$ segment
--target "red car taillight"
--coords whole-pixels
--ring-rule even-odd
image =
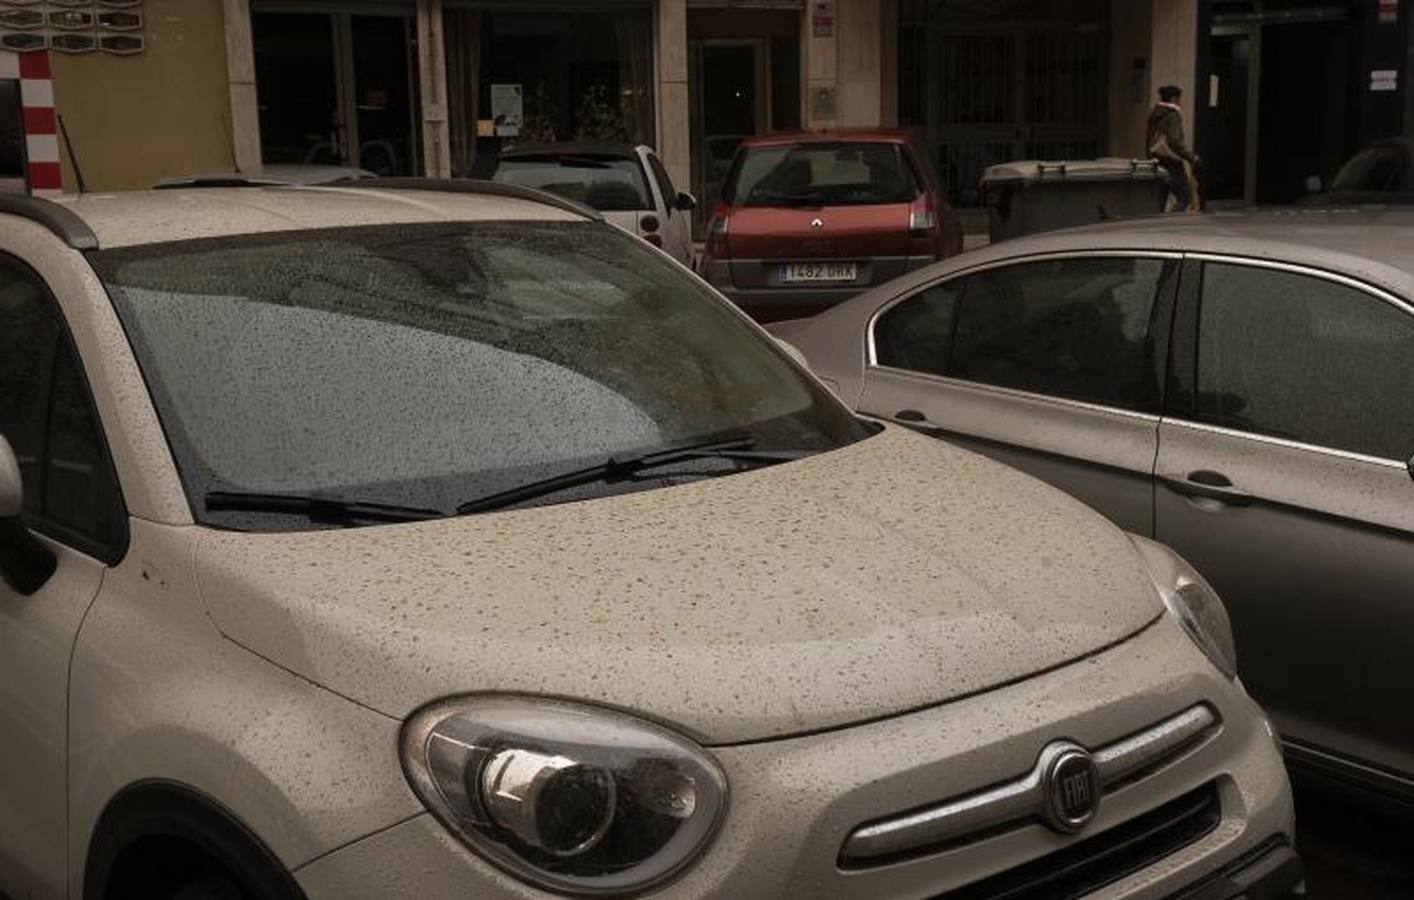
[[[933,206],[931,198],[926,195],[913,202],[910,207],[909,228],[911,237],[920,238],[934,238],[937,227],[937,219]]]
[[[730,209],[726,204],[718,203],[708,228],[706,247],[707,254],[716,259],[726,259],[729,255],[728,237],[730,214]]]
[[[911,204],[909,219],[910,238],[928,240],[933,244],[933,254],[937,259],[943,256],[943,242],[937,214],[931,196],[926,194]]]

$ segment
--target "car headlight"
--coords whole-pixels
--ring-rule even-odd
[[[483,697],[441,702],[418,712],[407,722],[402,739],[402,757],[407,776],[424,804],[472,849],[524,880],[558,891],[593,894],[643,890],[670,877],[702,851],[726,808],[727,782],[719,766],[701,748],[664,729],[619,713],[562,702],[515,697]]]
[[[1228,678],[1235,678],[1237,670],[1235,643],[1228,614],[1218,594],[1194,568],[1165,545],[1131,534],[1131,539],[1145,561],[1155,585],[1169,612],[1217,668]]]

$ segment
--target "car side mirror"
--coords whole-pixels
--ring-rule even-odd
[[[687,192],[679,192],[675,200],[674,209],[681,211],[690,211],[696,208],[697,202],[695,196]]]
[[[0,434],[0,579],[18,594],[29,596],[39,590],[53,575],[57,566],[57,557],[51,549],[31,533],[23,522],[23,485],[18,461],[8,441]]]
[[[1409,472],[1411,479],[1414,479],[1414,455],[1411,455],[1407,463],[1407,468]]]

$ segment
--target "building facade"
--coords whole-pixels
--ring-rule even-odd
[[[458,177],[485,174],[500,148],[516,140],[626,139],[656,146],[674,180],[710,202],[741,137],[769,130],[904,124],[922,129],[955,203],[979,203],[978,179],[987,165],[1014,159],[1145,155],[1144,124],[1158,85],[1177,83],[1214,199],[1236,202],[1293,200],[1369,139],[1408,131],[1414,122],[1412,0],[91,0],[0,0],[0,75],[18,70],[21,57],[52,72],[52,104],[70,139],[56,143],[41,114],[23,114],[18,79],[0,78],[0,130],[11,129],[8,162],[0,132],[0,187],[52,187],[55,155],[71,191],[77,158],[90,190],[143,187],[170,176],[253,170],[266,163],[342,163],[384,173]]]
[[[339,163],[390,175],[473,176],[487,172],[498,150],[510,142],[533,140],[627,140],[656,146],[675,182],[710,195],[741,137],[768,130],[805,127],[875,126],[893,121],[896,89],[894,4],[873,0],[398,0],[141,0],[143,50],[126,56],[34,46],[29,53],[46,53],[54,71],[54,94],[89,190],[137,188],[174,176],[253,170],[267,163]],[[64,186],[76,188],[72,159],[64,153]],[[0,0],[0,42],[7,30]]]
[[[1189,138],[1202,157],[1209,197],[1223,203],[1289,203],[1330,178],[1343,160],[1368,141],[1414,130],[1414,97],[1408,89],[1414,55],[1410,0],[900,0],[898,119],[925,129],[955,204],[976,204],[978,179],[987,165],[1007,160],[1146,156],[1145,123],[1159,85],[1181,86]]]

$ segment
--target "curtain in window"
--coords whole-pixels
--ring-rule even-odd
[[[650,27],[653,18],[647,12],[635,10],[614,15],[614,27],[620,65],[621,102],[628,133],[632,142],[653,145],[655,141],[653,114],[653,96]]]
[[[445,10],[443,25],[445,43],[450,153],[450,166],[453,177],[470,177],[476,156],[480,64],[482,33],[482,12]]]

